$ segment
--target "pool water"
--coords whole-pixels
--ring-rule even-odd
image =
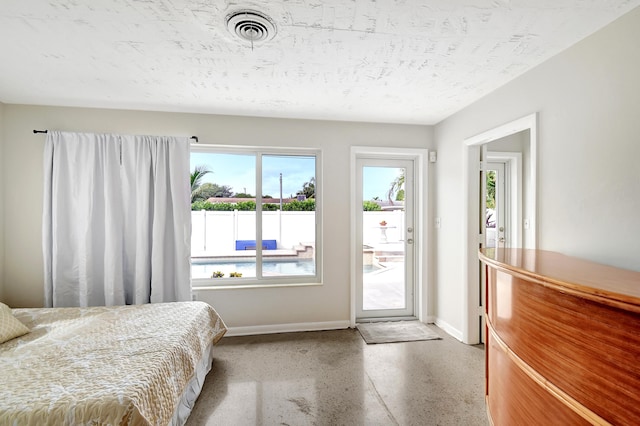
[[[235,262],[217,261],[209,259],[192,259],[192,278],[196,279],[211,278],[213,273],[219,271],[225,274],[222,278],[229,278],[230,272],[238,272],[242,274],[242,277],[256,277],[255,265],[255,261],[245,261]],[[263,276],[313,276],[315,273],[315,262],[311,259],[300,259],[293,261],[263,261]],[[381,269],[374,265],[363,265],[363,274],[379,271]]]
[[[236,262],[217,261],[208,259],[192,259],[192,278],[196,279],[201,278],[211,278],[213,273],[219,271],[225,274],[223,278],[228,278],[231,272],[236,272],[241,273],[243,277],[256,277],[256,265],[254,261]],[[311,276],[315,274],[315,262],[311,259],[307,259],[301,260],[299,259],[294,261],[263,261],[263,268],[262,272],[263,276]]]

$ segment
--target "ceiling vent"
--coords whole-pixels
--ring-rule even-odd
[[[229,14],[226,19],[227,25],[229,32],[239,38],[244,42],[253,45],[268,41],[274,37],[276,33],[276,27],[272,20],[265,14],[252,10],[241,10]]]

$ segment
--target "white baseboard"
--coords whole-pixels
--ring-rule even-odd
[[[440,318],[436,318],[435,320],[435,324],[453,337],[462,342],[463,340],[463,334],[462,332],[441,319]]]
[[[344,321],[336,321],[320,322],[304,323],[282,324],[236,327],[229,327],[225,337],[268,334],[313,331],[345,329],[350,327],[350,322],[346,320]]]
[[[427,316],[422,322],[426,324],[436,324],[437,326],[437,318],[434,316]]]

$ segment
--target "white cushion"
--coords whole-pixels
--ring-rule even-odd
[[[16,337],[22,336],[30,331],[27,327],[14,317],[11,310],[7,305],[0,303],[0,344],[1,344]]]

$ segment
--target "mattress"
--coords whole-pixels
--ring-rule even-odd
[[[0,345],[0,373],[2,380],[0,391],[0,425],[165,425],[184,422],[188,413],[185,404],[192,405],[201,385],[203,369],[210,367],[211,347],[220,340],[226,331],[224,323],[212,307],[204,302],[177,302],[170,303],[112,307],[13,309],[14,316],[26,325],[32,332]]]

